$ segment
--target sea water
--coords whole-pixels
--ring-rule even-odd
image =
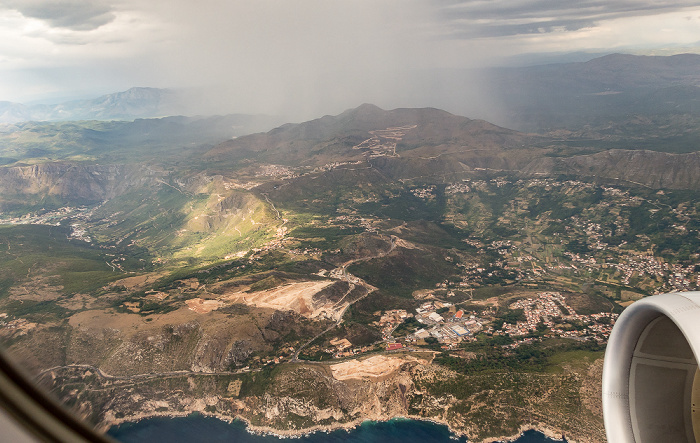
[[[368,421],[353,429],[311,433],[291,440],[269,435],[262,436],[249,433],[244,422],[238,421],[229,423],[210,417],[194,414],[187,417],[173,418],[152,418],[133,423],[126,423],[111,429],[107,434],[123,443],[189,443],[193,442],[232,443],[282,443],[286,442],[313,443],[438,443],[468,442],[466,438],[458,438],[451,434],[446,426],[425,421],[402,419],[396,419],[384,422],[374,422]],[[535,431],[528,431],[518,439],[516,443],[548,443],[558,441],[546,438],[543,434]]]

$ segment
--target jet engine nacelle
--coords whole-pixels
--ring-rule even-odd
[[[700,442],[700,374],[698,367],[700,352],[700,292],[666,294],[649,297],[636,302],[626,309],[618,319],[612,331],[605,355],[602,389],[604,419],[608,442],[616,443]]]

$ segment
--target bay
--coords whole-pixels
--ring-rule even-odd
[[[158,417],[120,425],[109,430],[108,435],[123,443],[185,443],[200,442],[223,443],[279,443],[291,440],[269,435],[263,436],[248,433],[244,422],[238,421],[227,423],[218,419],[195,414],[186,417],[170,418]],[[291,441],[302,443],[437,443],[467,442],[466,438],[457,438],[451,434],[446,426],[424,421],[401,419],[395,419],[384,422],[365,422],[351,431],[339,430],[331,432],[318,432],[292,439]],[[520,443],[549,443],[557,441],[546,438],[543,434],[535,431],[528,431],[515,442]]]

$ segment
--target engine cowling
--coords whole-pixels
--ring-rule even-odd
[[[645,298],[634,303],[621,314],[614,327],[606,349],[603,373],[602,393],[604,419],[607,437],[610,443],[621,443],[700,442],[700,374],[698,367],[700,352],[700,292],[685,292],[664,294]]]

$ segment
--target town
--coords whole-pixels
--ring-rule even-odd
[[[586,339],[591,338],[600,343],[606,343],[618,315],[613,313],[600,313],[588,315],[578,315],[573,308],[567,304],[565,298],[559,292],[541,292],[536,299],[530,298],[517,301],[508,306],[512,310],[523,310],[526,320],[510,324],[504,322],[501,326],[501,331],[494,331],[495,335],[507,335],[513,337],[519,337],[528,335],[534,332],[543,324],[549,330],[548,336],[578,339]],[[577,328],[572,326],[572,323],[581,325]],[[567,329],[561,325],[568,325]]]
[[[566,298],[558,292],[539,292],[536,297],[523,298],[510,304],[507,308],[513,312],[522,312],[524,320],[513,323],[497,323],[495,308],[485,309],[479,314],[460,309],[451,303],[439,300],[434,300],[423,303],[411,313],[403,309],[393,309],[375,312],[379,319],[371,324],[381,330],[383,340],[366,346],[355,346],[346,338],[336,337],[329,340],[327,347],[318,351],[335,359],[340,359],[381,350],[389,351],[412,350],[430,343],[439,343],[444,350],[457,349],[460,344],[477,341],[479,334],[490,336],[509,336],[513,342],[502,346],[508,350],[539,341],[543,338],[564,338],[583,341],[591,340],[601,344],[606,343],[619,314],[606,312],[583,315],[579,314],[566,302]],[[285,360],[283,356],[278,356],[273,363]]]

